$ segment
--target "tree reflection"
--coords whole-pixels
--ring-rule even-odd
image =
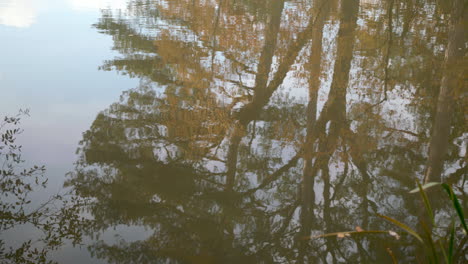
[[[388,228],[375,214],[384,214],[415,225],[421,205],[407,190],[412,189],[416,180],[422,180],[429,145],[429,164],[433,164],[442,137],[450,150],[447,158],[436,160],[451,168],[441,172],[464,192],[462,174],[466,169],[466,155],[460,148],[465,148],[463,122],[441,123],[445,116],[462,112],[456,103],[449,112],[439,106],[434,120],[434,95],[440,94],[439,101],[444,101],[444,91],[459,89],[455,82],[448,84],[448,80],[461,80],[461,76],[447,69],[440,47],[453,51],[462,38],[454,25],[465,7],[445,7],[442,3],[430,1],[388,0],[376,5],[374,1],[180,1],[159,3],[130,2],[128,12],[138,19],[115,17],[112,12],[105,12],[95,27],[114,38],[116,48],[124,58],[105,62],[104,69],[114,69],[141,79],[139,86],[124,93],[120,101],[99,114],[90,129],[84,133],[76,169],[67,183],[81,195],[96,199],[90,210],[97,224],[87,232],[95,234],[120,225],[145,226],[151,233],[146,238],[133,242],[108,243],[102,240],[92,245],[91,252],[113,263],[146,263],[170,261],[185,263],[270,263],[274,262],[325,263],[390,262],[389,248],[402,262],[415,262],[420,249],[405,235],[400,242],[392,237],[363,237],[359,239],[309,239],[319,233],[358,229],[371,230]],[[437,206],[440,222],[449,224],[445,208]],[[292,96],[302,90],[308,95],[306,100]]]

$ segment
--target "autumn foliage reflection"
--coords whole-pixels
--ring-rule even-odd
[[[344,239],[304,239],[316,234],[342,230],[390,228],[375,215],[385,214],[415,225],[421,203],[408,193],[431,167],[445,165],[447,169],[427,177],[437,177],[451,182],[462,197],[466,195],[462,185],[466,168],[466,144],[461,143],[466,137],[460,90],[461,81],[460,67],[447,69],[452,62],[460,65],[463,56],[454,51],[465,37],[460,35],[461,18],[466,18],[466,6],[460,7],[460,0],[453,0],[448,6],[438,1],[388,0],[379,2],[351,0],[347,1],[181,1],[148,2],[131,1],[125,18],[106,11],[95,27],[104,33],[113,36],[115,48],[123,56],[106,62],[103,68],[140,78],[140,85],[123,93],[121,99],[99,114],[89,130],[84,133],[76,169],[67,183],[83,196],[96,199],[90,210],[98,223],[89,233],[98,233],[119,225],[145,226],[151,234],[135,242],[121,241],[113,245],[100,241],[90,248],[93,254],[116,263],[188,262],[237,263],[295,262],[300,263],[350,263],[389,262],[394,255],[403,262],[414,262],[423,255],[411,237],[363,237],[357,240]],[[435,203],[442,223],[449,225],[446,208]],[[441,126],[442,115],[454,115],[450,123]],[[452,108],[446,109],[435,103],[438,96],[440,102],[449,102]],[[434,148],[446,153],[437,157],[433,156]],[[444,58],[443,48],[450,50]]]

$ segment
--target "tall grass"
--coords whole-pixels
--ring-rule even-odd
[[[451,264],[456,262],[457,256],[461,254],[468,240],[468,230],[464,215],[463,209],[458,199],[451,186],[445,183],[433,182],[422,185],[417,181],[417,187],[409,193],[419,193],[424,204],[425,212],[430,220],[429,224],[423,219],[423,215],[419,216],[420,229],[417,231],[405,224],[395,219],[388,216],[377,214],[377,216],[387,221],[406,232],[414,238],[417,244],[422,247],[424,255],[426,259],[426,263],[444,263]],[[443,227],[438,227],[435,218],[434,212],[427,194],[427,189],[436,186],[442,187],[447,194],[453,208],[458,217],[453,217],[450,225],[442,236],[433,232],[434,228],[439,230]],[[349,237],[351,238],[356,235],[360,235],[387,234],[399,239],[399,235],[395,232],[391,230],[364,230],[360,229],[356,231],[350,231],[330,233],[312,237],[310,239],[317,238],[336,237],[340,238]],[[389,253],[394,263],[398,263],[391,251]],[[462,233],[462,238],[457,241],[456,236],[457,233]]]

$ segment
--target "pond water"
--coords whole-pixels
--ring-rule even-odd
[[[468,94],[466,82],[467,54],[467,4],[462,0],[330,0],[261,1],[245,0],[94,1],[72,0],[0,0],[0,115],[13,116],[21,109],[29,109],[29,116],[23,115],[19,128],[24,129],[15,142],[22,146],[23,166],[44,165],[47,187],[31,190],[32,203],[24,206],[26,212],[32,211],[57,193],[67,193],[65,200],[76,204],[76,211],[64,213],[63,200],[49,209],[60,217],[52,232],[42,230],[46,225],[30,223],[14,217],[3,207],[0,229],[0,257],[7,263],[21,262],[7,253],[22,247],[24,241],[40,239],[34,247],[46,249],[47,259],[61,263],[394,263],[423,263],[428,251],[410,234],[379,215],[391,217],[422,233],[424,224],[431,222],[419,193],[409,193],[418,183],[445,182],[453,188],[466,215],[467,202]],[[467,235],[462,232],[460,220],[443,188],[433,187],[426,191],[436,220],[430,226],[435,240],[444,237],[453,220],[456,225],[454,262],[468,261]],[[60,245],[47,248],[49,232]],[[2,206],[11,202],[2,184]],[[79,229],[80,245],[73,245],[72,238]],[[437,249],[438,258],[443,258],[443,250]]]

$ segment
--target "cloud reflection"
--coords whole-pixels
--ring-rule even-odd
[[[84,11],[96,10],[109,8],[112,9],[122,9],[126,8],[127,0],[69,0],[69,2],[73,10]]]
[[[104,8],[117,9],[122,9],[126,7],[127,0],[68,0],[64,6],[62,2],[54,0],[0,0],[0,25],[19,28],[28,28],[37,22],[37,19],[40,14],[48,10],[58,8],[70,9],[74,11],[97,11]]]
[[[36,22],[39,6],[37,1],[29,0],[0,0],[0,24],[19,28],[25,28],[29,27]]]

